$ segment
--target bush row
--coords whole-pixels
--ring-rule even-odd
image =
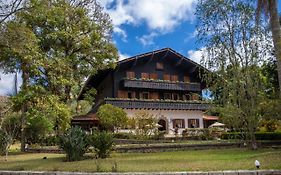
[[[66,154],[67,161],[74,161],[81,160],[86,152],[91,147],[93,148],[97,158],[105,158],[109,156],[111,149],[112,151],[113,141],[113,137],[111,133],[108,133],[104,131],[102,132],[96,132],[90,135],[87,135],[82,129],[78,127],[75,127],[70,129],[62,136],[61,137],[59,143],[60,148],[64,150]]]
[[[255,135],[257,140],[281,140],[281,132],[256,132]],[[242,134],[244,133],[235,132],[231,132],[233,133],[226,133],[222,134],[221,139],[239,139],[244,138],[246,137]]]

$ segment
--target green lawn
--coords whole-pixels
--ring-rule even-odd
[[[76,162],[64,162],[64,155],[60,154],[18,154],[10,155],[7,162],[5,162],[3,156],[0,161],[0,169],[5,170],[38,170],[61,171],[75,171],[94,172],[98,170],[101,171],[112,171],[112,168],[115,163],[117,164],[117,171],[122,172],[141,172],[151,171],[155,172],[164,171],[193,171],[224,170],[251,169],[255,169],[254,164],[254,160],[258,159],[261,163],[261,169],[281,169],[281,149],[260,149],[256,151],[241,149],[216,149],[214,150],[200,150],[182,151],[172,152],[150,153],[113,153],[111,157],[104,160],[88,159]],[[48,159],[41,159],[46,156]]]

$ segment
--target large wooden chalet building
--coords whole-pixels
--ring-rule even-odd
[[[159,128],[168,134],[173,134],[177,126],[179,134],[186,128],[202,128],[210,121],[217,120],[217,118],[209,116],[204,116],[204,112],[209,108],[209,104],[201,99],[202,90],[207,87],[200,77],[200,73],[207,71],[203,67],[189,59],[169,48],[154,51],[129,58],[118,62],[116,69],[109,69],[101,71],[97,74],[89,78],[86,83],[84,89],[95,88],[97,92],[94,105],[88,115],[84,116],[76,117],[72,120],[72,124],[76,124],[83,125],[87,127],[94,125],[96,121],[95,113],[100,105],[105,104],[110,104],[124,109],[127,113],[129,117],[133,117],[135,113],[144,110],[157,116],[159,121],[158,124],[164,127]],[[83,99],[83,90],[79,97]]]

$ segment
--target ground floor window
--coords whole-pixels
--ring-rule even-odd
[[[188,119],[188,128],[199,128],[200,124],[199,126],[199,119]]]
[[[177,128],[175,127],[180,128],[185,128],[185,126],[184,119],[174,119],[173,122],[173,128]]]

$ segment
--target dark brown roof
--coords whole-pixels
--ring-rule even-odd
[[[135,60],[141,60],[146,58],[150,58],[152,56],[158,54],[162,54],[165,58],[169,53],[169,55],[173,55],[177,56],[172,58],[174,59],[176,58],[181,61],[179,61],[179,62],[186,66],[191,66],[199,70],[199,69],[204,71],[205,72],[209,72],[209,70],[208,70],[199,64],[184,56],[170,48],[165,48],[161,49],[145,53],[134,56],[117,62],[117,67],[119,67],[123,65],[132,64],[133,64]],[[90,85],[91,83],[89,82],[99,82],[110,73],[114,69],[106,69],[104,70],[100,70],[97,74],[89,76],[79,94],[78,97],[79,100],[83,99],[83,94]]]
[[[74,116],[72,119],[72,121],[98,121],[98,119],[95,113],[91,113],[84,115]]]

